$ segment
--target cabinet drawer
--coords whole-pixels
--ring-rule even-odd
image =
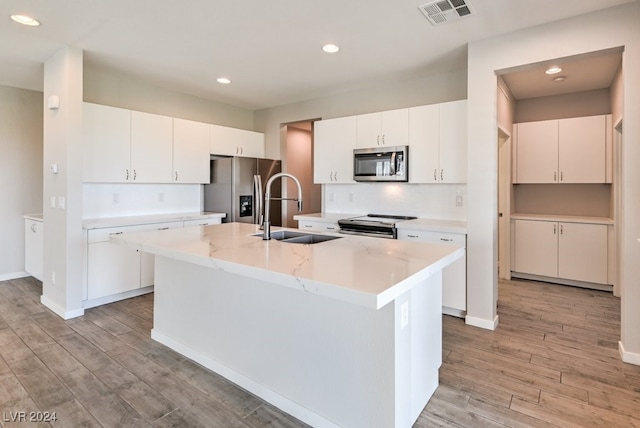
[[[204,226],[208,225],[221,224],[221,219],[219,218],[201,218],[203,219],[199,219],[185,220],[183,224],[184,227],[197,226]]]
[[[340,229],[338,223],[315,221],[299,220],[298,224],[298,228],[303,230],[316,231],[339,232]]]
[[[403,229],[398,229],[398,239],[415,240],[420,242],[435,243],[442,243],[463,246],[461,247],[466,247],[466,235],[462,234],[419,230]]]
[[[180,221],[176,222],[172,222],[139,225],[124,226],[108,228],[94,229],[88,231],[88,243],[104,242],[109,240],[111,235],[117,235],[125,233],[154,230],[160,230],[172,228],[179,228],[183,227],[183,223]]]

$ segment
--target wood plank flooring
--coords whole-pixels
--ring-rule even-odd
[[[304,427],[302,423],[220,377],[150,339],[153,295],[147,295],[88,310],[83,317],[64,321],[40,304],[41,283],[31,278],[0,282],[0,427],[29,426],[94,427]],[[609,293],[527,281],[500,282],[498,309],[501,325],[493,332],[467,326],[461,319],[443,316],[443,363],[440,373],[440,386],[416,423],[414,427],[556,427],[640,427],[640,367],[621,363],[617,349],[620,327],[620,301]],[[57,421],[36,423],[16,421],[23,416],[30,418],[30,412],[56,412]]]

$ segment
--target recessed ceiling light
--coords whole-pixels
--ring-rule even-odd
[[[335,53],[339,51],[340,50],[339,46],[338,46],[334,44],[326,44],[322,46],[322,50],[327,53]]]
[[[232,81],[228,78],[224,77],[220,77],[216,79],[218,83],[225,84],[230,84],[231,82]]]
[[[25,15],[16,14],[12,15],[11,14],[11,19],[16,22],[24,25],[31,26],[39,26],[40,22],[37,20],[31,17]]]
[[[560,73],[562,70],[562,68],[558,66],[551,66],[553,67],[550,67],[544,72],[549,75]]]
[[[566,76],[558,76],[553,79],[553,81],[558,83],[560,82],[564,82],[562,81],[566,80]]]

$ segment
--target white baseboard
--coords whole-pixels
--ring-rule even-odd
[[[154,291],[154,285],[149,286],[113,295],[106,296],[99,298],[88,300],[83,301],[83,308],[87,309],[111,303],[118,301],[127,299],[150,293]]]
[[[66,320],[78,317],[84,315],[84,309],[82,308],[76,309],[71,311],[67,311],[55,302],[46,296],[42,295],[40,300],[42,304],[62,318]]]
[[[622,341],[619,341],[619,351],[623,362],[636,365],[640,365],[640,355],[639,353],[635,353],[629,352],[625,350]]]
[[[499,317],[497,314],[494,318],[493,321],[480,318],[474,317],[467,315],[465,318],[465,324],[493,331],[497,328],[499,321]]]
[[[30,274],[26,272],[22,271],[24,272],[18,272],[0,275],[0,281],[6,281],[14,279],[22,278],[30,276]]]

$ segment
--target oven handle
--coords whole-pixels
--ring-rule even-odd
[[[382,238],[390,239],[394,239],[396,238],[392,235],[381,232],[362,232],[346,230],[341,229],[338,233],[345,234],[363,236]]]

